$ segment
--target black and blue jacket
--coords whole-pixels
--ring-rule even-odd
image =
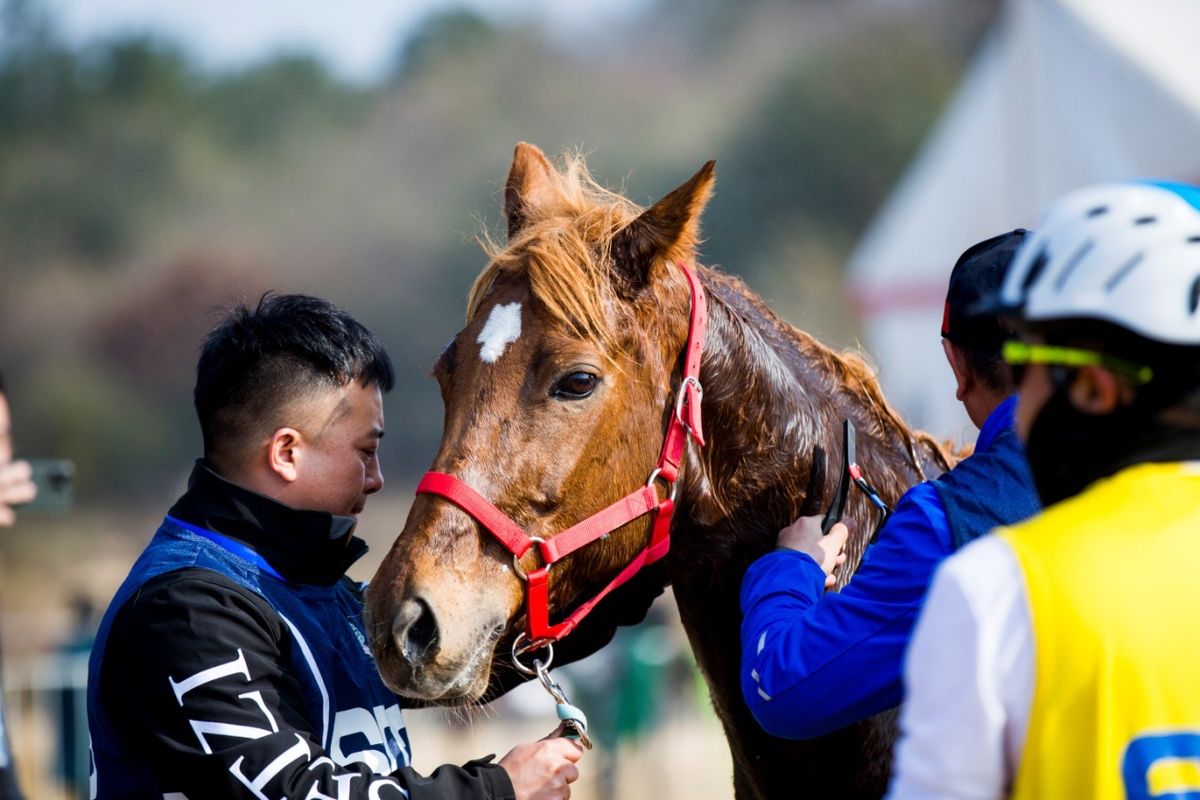
[[[374,667],[363,626],[361,587],[345,576],[346,568],[366,551],[366,544],[352,536],[353,518],[293,509],[229,483],[198,463],[187,492],[173,508],[121,586],[101,624],[89,666],[88,709],[93,756],[92,797],[101,800],[236,798],[511,798],[514,792],[504,769],[484,761],[443,767],[427,778],[410,769],[410,743],[401,712],[402,700],[385,688]]]
[[[822,735],[901,703],[903,656],[937,565],[964,544],[1000,526],[1012,524],[1033,515],[1040,506],[1022,446],[1012,426],[1016,397],[1009,397],[990,414],[980,431],[973,454],[940,478],[916,485],[902,497],[849,583],[839,592],[825,593],[825,573],[807,553],[781,550],[766,554],[752,564],[742,581],[741,684],[745,701],[763,728],[776,736],[799,739]]]

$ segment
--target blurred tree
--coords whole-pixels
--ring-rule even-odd
[[[165,395],[188,406],[195,377],[195,360],[201,341],[223,312],[240,301],[254,305],[271,283],[269,268],[254,259],[211,247],[179,255],[139,280],[132,281],[118,299],[97,310],[86,339],[96,361],[110,365],[123,384],[138,392]]]
[[[66,256],[103,266],[128,250],[135,229],[175,185],[179,116],[194,89],[186,62],[177,50],[143,37],[114,40],[75,54],[60,43],[49,27],[29,20],[18,27],[29,32],[7,39],[0,60],[0,215],[0,261],[23,262],[54,256]],[[13,12],[27,5],[21,0],[6,9],[20,17],[33,12]]]
[[[797,228],[827,241],[843,258],[914,152],[949,93],[961,64],[925,36],[916,19],[899,26],[855,26],[846,39],[803,54],[766,94],[729,153],[721,162],[722,183],[707,215],[715,240],[710,252],[718,261],[735,258],[735,254],[767,249]],[[745,272],[769,269],[770,264],[735,261]]]
[[[322,62],[307,54],[285,55],[215,80],[203,93],[201,105],[209,115],[221,141],[236,148],[261,151],[277,146],[280,140],[301,132],[312,136],[314,128],[351,126],[358,121],[363,110],[368,107],[367,94],[336,81]]]
[[[101,106],[111,103],[122,107],[143,106],[174,110],[186,108],[191,94],[195,93],[196,83],[191,66],[178,48],[146,35],[134,35],[115,39],[89,49],[85,56],[79,79],[96,104]]]
[[[21,404],[24,441],[36,443],[36,452],[26,445],[25,453],[54,454],[75,460],[78,495],[82,502],[113,501],[143,498],[160,492],[164,484],[176,484],[191,464],[186,455],[172,462],[163,457],[198,452],[199,433],[189,431],[181,437],[171,422],[173,410],[162,395],[137,391],[127,386],[103,364],[81,360],[40,363],[23,373],[17,394]]]
[[[395,486],[419,474],[436,448],[441,418],[437,390],[426,374],[439,349],[461,323],[467,289],[483,258],[468,238],[481,219],[499,225],[500,190],[513,143],[524,138],[552,153],[583,147],[600,182],[619,187],[625,177],[637,202],[655,200],[711,156],[719,160],[718,192],[705,216],[705,262],[726,263],[788,310],[801,277],[778,278],[801,261],[820,262],[822,272],[801,276],[814,308],[837,309],[841,259],[932,121],[984,20],[977,10],[997,0],[922,0],[883,4],[875,0],[705,0],[683,20],[669,3],[651,4],[644,16],[610,30],[591,48],[546,34],[533,20],[498,25],[471,11],[438,12],[420,24],[399,48],[389,77],[374,87],[348,87],[312,56],[291,53],[221,74],[203,73],[177,45],[130,35],[73,49],[62,42],[37,0],[0,0],[0,357],[20,398],[26,450],[73,457],[80,463],[81,499],[134,497],[175,481],[198,446],[187,392],[208,307],[266,287],[328,296],[363,319],[389,348],[401,381],[385,402],[392,425],[383,459]]]
[[[6,0],[0,10],[0,168],[12,153],[15,142],[27,141],[32,133],[43,135],[53,131],[63,131],[78,118],[80,97],[75,81],[77,55],[58,41],[48,15],[31,0]]]
[[[402,83],[413,76],[435,70],[443,59],[452,58],[486,43],[499,33],[495,27],[478,13],[469,9],[460,8],[431,13],[412,33],[405,36],[398,48],[391,71],[391,82]]]

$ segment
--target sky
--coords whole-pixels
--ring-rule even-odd
[[[567,33],[626,18],[649,5],[649,0],[118,0],[116,0],[40,0],[49,9],[67,40],[78,43],[130,32],[166,34],[206,66],[218,69],[236,67],[260,60],[281,51],[309,51],[323,57],[337,74],[352,81],[367,82],[382,75],[394,58],[399,37],[431,12],[466,5],[497,21],[541,18],[550,29]]]

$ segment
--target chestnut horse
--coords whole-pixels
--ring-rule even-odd
[[[443,352],[434,369],[445,406],[444,433],[432,470],[454,475],[490,501],[531,536],[551,537],[644,484],[657,459],[679,381],[692,297],[677,262],[695,264],[700,215],[714,184],[713,162],[647,211],[595,184],[580,158],[568,158],[561,172],[535,146],[518,144],[505,191],[508,244],[484,243],[491,259],[471,290],[465,326]],[[738,586],[749,563],[772,547],[777,531],[799,515],[817,513],[831,502],[841,469],[841,420],[851,419],[858,431],[858,461],[889,503],[913,483],[948,468],[948,457],[928,435],[911,432],[886,403],[871,370],[855,354],[839,354],[780,320],[736,278],[697,266],[710,315],[700,371],[705,448],[689,443],[680,475],[670,554],[663,561],[683,622],[731,746],[737,798],[880,796],[886,785],[895,720],[879,717],[819,739],[794,743],[762,732],[740,698]],[[468,704],[480,700],[524,623],[524,589],[510,555],[472,517],[440,496],[418,495],[405,526],[371,584],[367,606],[375,658],[387,683],[403,695],[438,704]],[[550,608],[560,614],[605,585],[647,542],[651,522],[644,516],[555,564],[550,574]],[[850,544],[843,582],[860,560],[871,526],[864,524]],[[847,515],[868,522],[873,515],[857,491],[851,496]],[[532,569],[537,558],[530,552],[521,569]]]

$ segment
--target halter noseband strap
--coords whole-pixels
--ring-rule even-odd
[[[482,495],[453,475],[430,471],[417,486],[416,492],[441,496],[469,514],[513,554],[515,571],[527,581],[527,650],[559,640],[569,634],[605,596],[632,578],[642,567],[665,557],[670,545],[669,531],[674,509],[675,488],[689,435],[700,446],[704,446],[700,408],[703,393],[699,373],[707,319],[705,294],[693,269],[680,261],[679,266],[687,281],[692,297],[689,331],[681,380],[659,458],[645,485],[591,516],[550,538],[533,537]],[[597,594],[554,625],[549,621],[548,578],[550,567],[559,560],[644,515],[655,514],[649,543]],[[521,568],[520,559],[536,546],[543,565],[527,573]],[[660,500],[655,483],[664,483],[668,494]]]

